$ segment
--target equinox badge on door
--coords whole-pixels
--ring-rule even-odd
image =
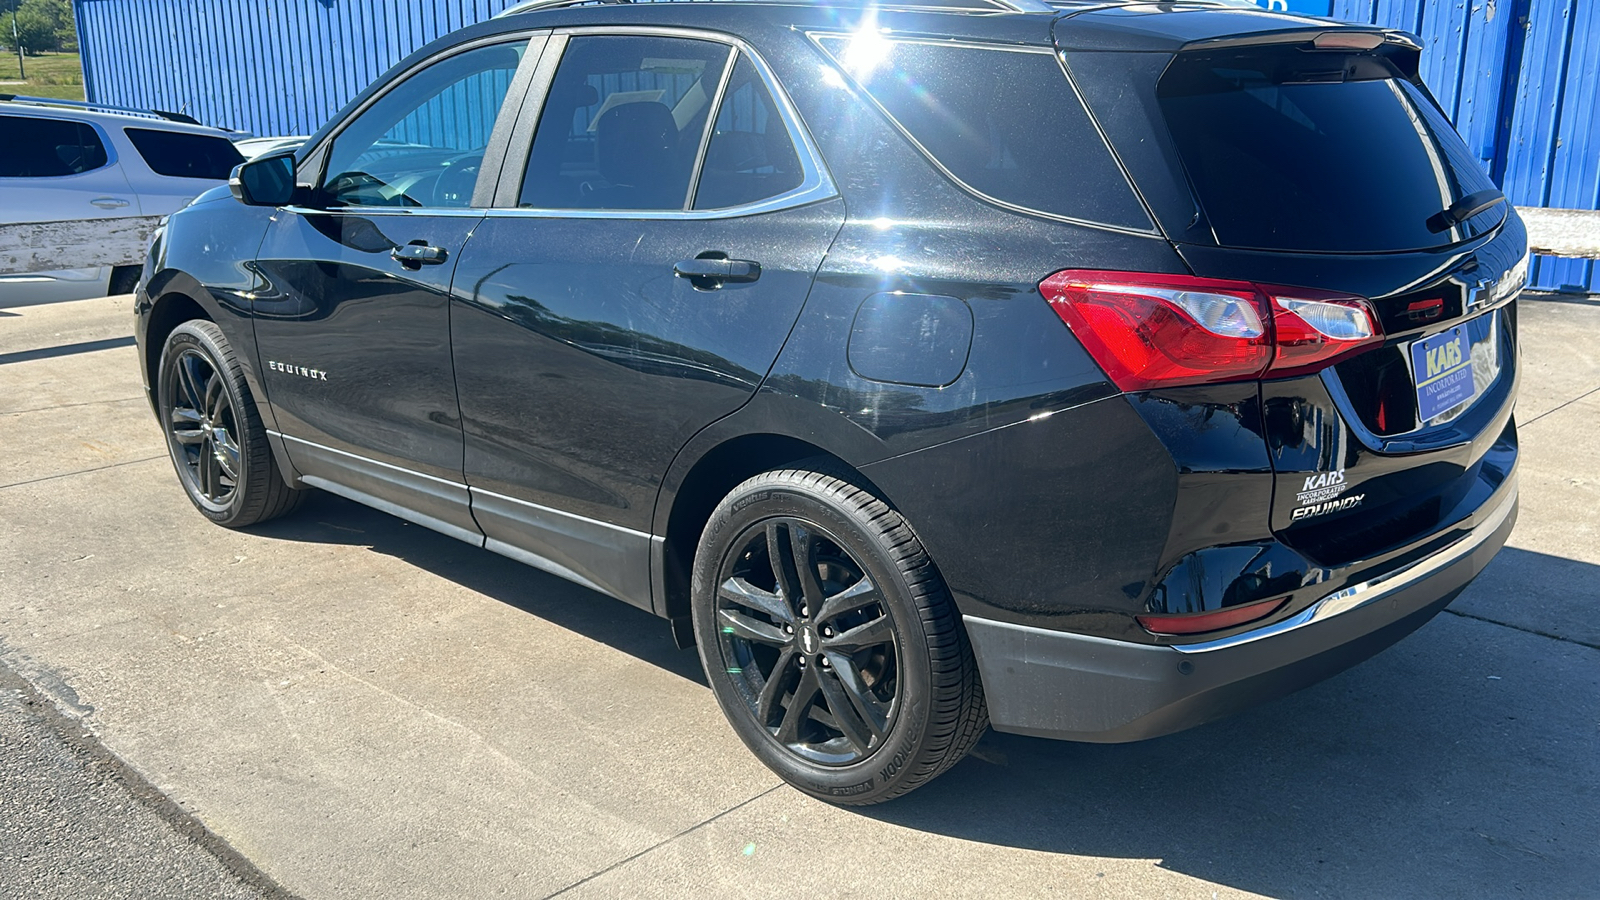
[[[268,359],[267,364],[271,370],[293,375],[297,375],[315,380],[327,381],[327,373],[323,370],[282,363]]]

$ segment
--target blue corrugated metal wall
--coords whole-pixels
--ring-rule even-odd
[[[1585,209],[1600,209],[1600,118],[1596,117],[1600,83],[1600,4],[1589,0],[1332,0],[1332,17],[1402,28],[1424,38],[1423,76],[1469,145],[1514,205]],[[1600,290],[1600,268],[1592,261],[1537,257],[1530,278],[1536,288]]]
[[[501,11],[510,0],[75,0],[88,98],[99,102],[185,111],[204,122],[261,134],[310,133],[389,66],[432,39]],[[1516,205],[1600,209],[1600,0],[1257,0],[1265,7],[1401,28],[1424,39],[1423,76],[1472,149]],[[1531,274],[1536,287],[1600,289],[1600,267],[1591,261],[1540,258]]]
[[[487,18],[505,8],[511,0],[74,0],[88,99],[97,102],[186,112],[202,122],[263,135],[308,134],[317,129],[353,96],[400,59],[435,38]]]

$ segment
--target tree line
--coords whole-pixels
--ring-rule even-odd
[[[73,10],[68,0],[0,0],[0,46],[15,54],[19,44],[26,55],[35,55],[47,51],[77,51],[77,39]]]

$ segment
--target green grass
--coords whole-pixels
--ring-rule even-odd
[[[4,93],[81,100],[85,98],[80,59],[77,53],[49,53],[24,58],[27,80],[21,84],[11,83],[18,81],[18,64],[15,54],[0,52],[0,93]]]

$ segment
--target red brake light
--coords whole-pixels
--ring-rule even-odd
[[[1088,270],[1064,270],[1042,281],[1039,291],[1120,390],[1127,392],[1162,387],[1244,380],[1313,371],[1383,339],[1382,332],[1368,302],[1363,299],[1317,291],[1197,277]]]
[[[1218,630],[1246,623],[1269,615],[1283,605],[1287,596],[1225,608],[1212,612],[1197,614],[1167,615],[1141,615],[1135,617],[1139,624],[1152,633],[1162,635],[1186,635]]]

